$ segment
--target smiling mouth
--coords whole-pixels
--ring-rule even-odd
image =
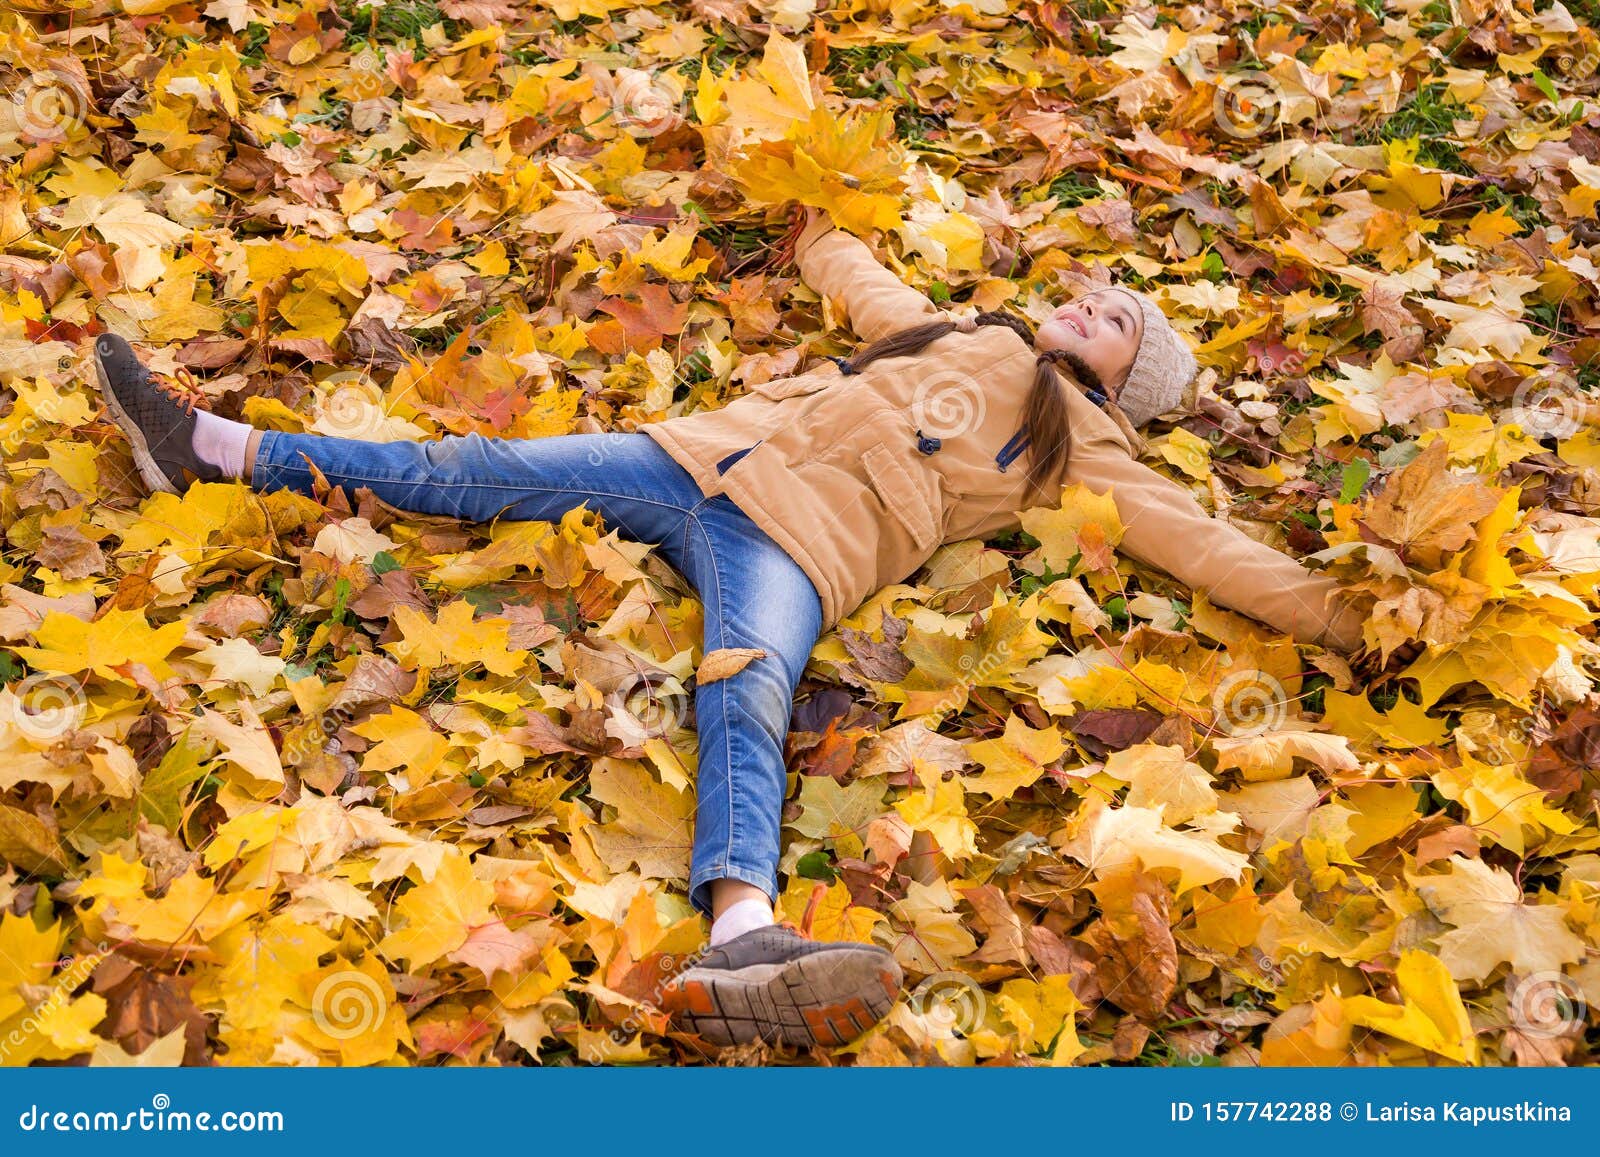
[[[1067,324],[1074,328],[1081,337],[1086,339],[1087,336],[1086,331],[1080,320],[1074,317],[1070,317],[1066,319]]]

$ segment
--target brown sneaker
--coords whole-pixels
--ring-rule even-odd
[[[95,339],[95,364],[99,384],[109,412],[129,440],[136,465],[145,484],[153,491],[181,493],[194,481],[215,481],[223,478],[222,471],[194,454],[195,408],[202,398],[195,386],[152,374],[137,358],[127,340],[106,333]]]
[[[852,942],[814,942],[780,924],[751,930],[706,953],[695,965],[675,976],[664,991],[662,1005],[684,1029],[718,1045],[746,1044],[758,1040],[801,1047],[842,1045],[862,1034],[890,1011],[900,991],[903,972],[891,953],[879,946]]]

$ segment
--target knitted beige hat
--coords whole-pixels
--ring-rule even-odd
[[[1117,393],[1116,403],[1134,426],[1138,427],[1179,405],[1187,387],[1198,372],[1198,364],[1186,341],[1175,331],[1158,305],[1149,296],[1122,286],[1109,287],[1129,293],[1138,301],[1143,317],[1143,335],[1127,378]]]

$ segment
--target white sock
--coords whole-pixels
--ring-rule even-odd
[[[710,946],[715,947],[749,931],[775,923],[772,905],[766,899],[748,898],[732,905],[713,921],[710,936]]]
[[[218,468],[229,478],[238,479],[244,476],[247,443],[253,428],[249,425],[220,418],[206,411],[197,410],[193,446],[195,454],[202,460]]]

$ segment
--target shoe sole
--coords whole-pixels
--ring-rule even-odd
[[[740,970],[753,976],[717,969],[689,968],[663,993],[663,1006],[684,1029],[719,1047],[759,1041],[803,1047],[835,1047],[850,1042],[879,1021],[891,1010],[901,989],[902,972],[895,960],[883,952],[839,950],[806,955],[763,974],[759,968]]]
[[[152,492],[179,494],[179,490],[167,477],[150,452],[143,432],[120,404],[98,353],[94,357],[96,374],[103,398],[113,418],[129,442],[136,467],[143,481]]]

